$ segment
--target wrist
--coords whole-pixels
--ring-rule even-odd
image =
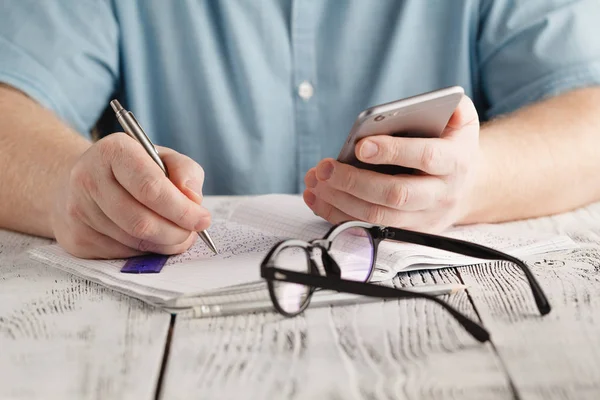
[[[49,204],[47,205],[49,211],[46,215],[47,219],[44,225],[47,227],[48,236],[54,237],[54,227],[56,223],[55,218],[57,217],[55,213],[60,202],[64,202],[64,197],[66,193],[71,175],[73,169],[83,154],[93,145],[85,139],[82,138],[71,145],[56,162],[55,168],[52,173],[52,178],[49,182],[48,193],[50,194],[48,200]]]
[[[465,193],[462,204],[461,210],[457,224],[463,225],[483,222],[488,198],[485,196],[490,193],[491,188],[490,169],[488,163],[488,158],[484,157],[481,142],[472,160],[473,168],[472,176],[468,179],[468,183],[465,187]]]

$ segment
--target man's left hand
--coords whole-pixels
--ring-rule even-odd
[[[357,143],[355,150],[358,160],[371,164],[392,164],[415,169],[423,172],[411,175],[388,175],[358,168],[329,159],[322,160],[316,167],[309,170],[305,177],[306,189],[303,196],[306,203],[315,213],[332,223],[337,223],[350,220],[360,220],[377,224],[434,233],[439,232],[458,222],[468,211],[469,196],[475,181],[479,148],[479,121],[476,109],[468,97],[464,96],[447,125],[440,138],[410,138],[381,135],[366,138]]]

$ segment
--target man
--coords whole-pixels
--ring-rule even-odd
[[[600,157],[596,156],[600,143],[600,43],[595,34],[600,5],[596,0],[532,0],[517,3],[507,0],[385,0],[371,1],[231,0],[227,1],[99,0],[1,0],[0,5],[0,180],[0,227],[54,238],[71,253],[83,257],[128,257],[147,251],[171,254],[186,250],[197,238],[195,231],[210,227],[210,214],[201,204],[203,194],[244,194],[274,192],[304,192],[304,200],[317,214],[332,222],[355,219],[437,233],[453,224],[502,221],[563,212],[600,199]],[[356,155],[365,162],[403,165],[424,171],[415,176],[387,176],[353,168],[333,161],[357,114],[366,107],[453,85],[461,85],[467,92],[440,139],[373,138],[357,143]],[[169,181],[135,141],[121,132],[107,106],[113,97],[133,111],[157,144],[171,176]],[[105,138],[93,143],[89,135],[96,124]]]

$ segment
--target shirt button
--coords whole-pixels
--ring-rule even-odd
[[[307,81],[303,81],[298,87],[298,95],[304,100],[308,100],[313,96],[314,92],[314,87]]]

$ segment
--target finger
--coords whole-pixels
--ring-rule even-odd
[[[316,169],[316,177],[319,182],[325,183],[332,188],[349,194],[365,201],[399,210],[410,211],[424,210],[431,207],[442,199],[447,190],[445,182],[437,177],[424,175],[423,176],[403,175],[392,176],[358,168],[329,159],[326,159],[319,163]]]
[[[459,169],[462,158],[460,154],[467,155],[478,145],[479,127],[479,118],[475,107],[471,99],[467,96],[463,96],[442,134],[440,139],[430,138],[405,138],[380,135],[364,139],[358,142],[355,149],[356,155],[359,160],[372,164],[384,164],[399,165],[420,170],[432,175],[450,175]]]
[[[77,227],[70,228],[78,233],[69,238],[61,241],[61,246],[71,254],[79,258],[94,259],[110,259],[125,258],[142,255],[144,253],[129,247],[113,239],[94,230],[90,227],[80,223]]]
[[[309,189],[317,198],[346,214],[354,220],[359,220],[382,225],[395,226],[398,211],[388,207],[367,202],[349,194],[332,188],[324,184],[319,184],[313,189]]]
[[[193,244],[197,238],[197,234],[191,231],[187,239],[180,244],[172,245],[163,245],[154,243],[147,240],[137,238],[129,234],[121,228],[104,214],[97,204],[94,203],[91,207],[80,219],[82,223],[84,223],[96,231],[117,241],[130,248],[146,253],[168,254],[168,255],[181,253],[189,249]]]
[[[413,138],[395,137],[384,135],[378,135],[360,140],[356,147],[356,156],[365,163],[381,165],[397,165],[420,170],[431,175],[449,175],[455,172],[459,154],[455,143],[451,141],[437,138]]]
[[[459,136],[467,136],[478,135],[479,127],[479,119],[477,111],[473,102],[468,96],[463,96],[457,108],[451,117],[441,137],[453,139]],[[462,134],[459,133],[463,130]]]
[[[389,226],[413,230],[421,232],[436,233],[440,231],[440,223],[436,220],[435,215],[427,211],[401,211],[388,209],[379,215],[379,211],[371,211],[372,215],[367,212],[367,218],[355,217],[347,213],[314,194],[309,188],[304,192],[303,197],[306,203],[315,213],[331,223],[336,224],[347,221],[360,220],[379,225]],[[353,210],[358,210],[360,207],[354,207]],[[376,205],[369,205],[372,207],[380,207]]]
[[[129,235],[140,240],[144,240],[151,243],[165,245],[177,245],[184,242],[191,232],[162,217],[140,203],[128,192],[111,176],[106,176],[100,180],[104,182],[102,191],[93,192],[92,195],[93,200],[104,214],[120,228]]]
[[[323,187],[319,184],[316,189],[310,190],[315,194],[316,198],[330,205],[341,212],[347,215],[354,220],[359,220],[379,225],[390,226],[401,228],[418,230],[424,232],[433,232],[438,229],[438,225],[430,222],[433,214],[430,210],[409,211],[398,210],[383,206],[366,202],[346,193]]]
[[[313,188],[317,186],[318,180],[316,174],[316,168],[311,168],[305,175],[304,182],[306,187],[309,188]]]
[[[158,147],[161,157],[167,168],[169,173],[169,178],[172,183],[191,200],[200,205],[203,198],[202,190],[204,181],[204,171],[200,165],[190,158],[171,149],[163,147]]]
[[[311,209],[314,213],[333,224],[336,224],[347,221],[355,220],[355,219],[320,199],[316,198],[316,196],[309,190],[305,190],[303,194],[303,198],[305,202]]]
[[[210,212],[182,193],[164,174],[149,156],[138,148],[140,144],[133,142],[128,143],[112,163],[112,172],[117,182],[139,202],[157,214],[188,231],[197,231],[207,229],[210,225]],[[180,162],[174,172],[177,179],[187,181],[195,178],[196,170],[188,171],[188,179],[184,178],[185,173],[181,169],[183,168]],[[181,155],[169,154],[169,161],[173,162],[173,159]]]

